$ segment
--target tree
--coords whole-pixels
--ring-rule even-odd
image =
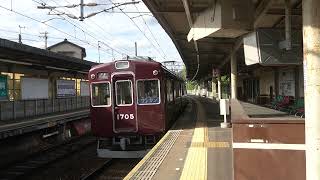
[[[186,68],[185,65],[181,71],[176,74],[183,79],[185,81],[187,81],[186,74]]]

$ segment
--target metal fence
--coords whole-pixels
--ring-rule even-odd
[[[90,96],[82,96],[80,97],[65,98],[55,99],[45,99],[29,100],[7,101],[0,102],[0,120],[10,120],[27,118],[37,116],[44,115],[52,113],[70,111],[79,109],[88,108],[90,104]]]

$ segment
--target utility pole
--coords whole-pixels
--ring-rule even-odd
[[[137,57],[138,56],[137,47],[137,42],[135,42],[135,56]]]
[[[80,17],[79,21],[83,21],[84,19],[84,15],[83,17],[84,13],[84,0],[80,0]]]
[[[25,26],[20,26],[19,24],[19,36],[18,40],[19,38],[19,43],[22,44],[21,30],[23,28],[25,28]]]
[[[99,64],[100,62],[100,41],[98,41],[98,50],[99,60]]]
[[[114,50],[112,48],[112,54],[113,60],[115,60],[114,55]]]
[[[48,35],[47,37],[48,33],[47,31],[44,32],[39,34],[44,34],[44,36],[43,36],[45,40],[45,49],[47,49],[47,43]]]

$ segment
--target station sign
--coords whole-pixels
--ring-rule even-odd
[[[56,80],[56,88],[57,92],[56,96],[57,98],[72,97],[76,96],[75,81],[73,80],[63,80],[59,79],[61,80]]]
[[[5,75],[0,75],[0,100],[7,100],[8,98],[8,89],[7,76]]]

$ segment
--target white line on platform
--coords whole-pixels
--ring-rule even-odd
[[[287,150],[305,150],[305,144],[285,144],[267,143],[233,143],[232,145],[234,149],[269,149]]]

